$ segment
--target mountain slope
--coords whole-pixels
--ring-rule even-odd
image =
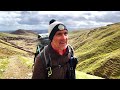
[[[32,35],[32,34],[25,36],[27,35],[17,35],[5,33],[0,33],[0,78],[3,79],[24,79],[29,78],[27,79],[31,78],[32,72],[32,66],[34,58],[34,54],[36,47],[37,41],[37,37],[36,35]]]
[[[94,75],[99,76],[105,78],[120,78],[120,23],[115,23],[117,24],[113,24],[98,28],[90,30],[82,31],[77,31],[73,33],[70,33],[70,39],[69,43],[74,47],[75,51],[75,56],[78,58],[79,62],[77,66],[77,70],[81,71]]]
[[[11,34],[16,34],[20,35],[27,34],[36,34],[34,35],[38,34],[36,33],[31,30],[18,29],[18,30],[11,32]]]
[[[78,70],[75,71],[76,75],[76,79],[105,79],[97,76],[90,75],[83,72],[77,71]]]

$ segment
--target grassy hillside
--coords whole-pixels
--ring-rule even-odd
[[[29,71],[30,73],[31,72],[33,61],[33,55],[32,57],[29,53],[19,49],[12,47],[8,45],[6,45],[2,43],[0,43],[0,78],[5,79],[9,78],[7,79],[9,79],[14,76],[14,77],[19,79],[20,78],[24,78],[25,75],[23,76],[20,75],[25,74]],[[17,72],[17,73],[19,74],[15,75],[13,74]],[[22,71],[21,68],[25,66],[25,69],[24,67]],[[17,64],[19,63],[20,65],[22,66],[19,66]],[[13,62],[12,64],[11,66],[11,62]],[[15,63],[17,61],[18,63]],[[17,66],[17,67],[16,68],[16,64]],[[27,69],[28,71],[26,71]]]
[[[16,79],[14,78],[18,79],[31,78],[33,59],[34,61],[34,54],[33,54],[35,51],[37,42],[36,41],[37,36],[33,34],[22,35],[18,35],[6,33],[0,33],[0,78],[3,79],[12,79],[10,78]]]
[[[75,71],[76,75],[76,79],[105,79],[100,77],[96,76],[92,76],[94,75],[87,74],[83,72],[77,71],[78,70]]]
[[[120,23],[115,23],[117,24],[114,24],[98,28],[90,30],[82,31],[71,32],[69,35],[70,37],[69,43],[74,47],[75,51],[75,56],[78,58],[79,62],[77,66],[77,70],[90,74],[98,76],[105,78],[120,78]]]
[[[103,77],[101,78],[116,79],[120,79],[120,23],[115,23],[117,24],[113,24],[102,27],[97,28],[89,30],[82,30],[71,32],[69,34],[69,42],[73,47],[75,51],[75,55],[78,59],[79,61],[76,69],[77,79],[91,79],[98,78]],[[34,57],[33,53],[35,52],[37,41],[36,42],[37,36],[33,34],[28,33],[30,34],[19,35],[4,33],[0,33],[0,78],[18,78],[16,79],[25,78],[31,78],[32,68]]]

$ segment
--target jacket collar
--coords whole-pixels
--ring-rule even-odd
[[[53,56],[57,57],[61,56],[65,56],[68,55],[69,50],[68,49],[68,45],[66,51],[63,55],[61,55],[52,48],[51,44],[48,45],[48,46],[50,54]]]

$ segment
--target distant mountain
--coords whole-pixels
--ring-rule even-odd
[[[18,30],[11,32],[11,34],[16,34],[21,35],[30,33],[33,34],[37,34],[31,30],[18,29]]]
[[[32,31],[37,33],[38,34],[48,33],[48,30],[32,30]]]
[[[21,29],[17,29],[20,30],[31,31],[37,34],[48,33],[48,30],[29,30]],[[0,32],[11,33],[16,32],[16,30],[0,30]]]

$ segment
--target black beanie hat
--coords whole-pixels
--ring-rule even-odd
[[[48,31],[49,33],[49,38],[52,42],[52,40],[55,34],[58,30],[67,30],[66,26],[61,22],[57,21],[54,19],[52,19],[51,21],[50,19]]]

